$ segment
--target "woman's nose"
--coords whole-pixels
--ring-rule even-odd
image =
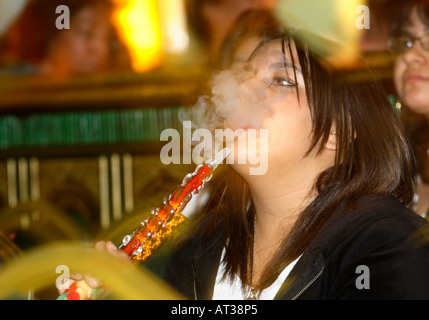
[[[419,65],[429,60],[429,51],[423,49],[418,41],[416,42],[415,42],[413,46],[402,54],[403,59],[407,65]]]

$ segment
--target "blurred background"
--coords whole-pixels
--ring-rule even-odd
[[[0,265],[10,257],[45,244],[60,241],[75,241],[88,244],[99,238],[119,240],[137,226],[138,221],[180,182],[186,173],[193,171],[193,165],[162,165],[159,152],[164,143],[159,138],[161,131],[167,128],[182,130],[178,115],[181,108],[191,108],[204,92],[211,73],[220,68],[220,48],[236,18],[247,9],[262,8],[275,11],[292,25],[304,26],[325,36],[350,44],[364,59],[382,81],[394,104],[394,91],[391,84],[392,58],[386,48],[388,8],[395,2],[387,0],[358,1],[350,0],[111,0],[0,0],[0,237]],[[360,4],[369,7],[369,30],[356,25],[364,11],[355,11]],[[358,75],[361,65],[349,65]],[[60,5],[66,5],[69,11],[57,11]]]

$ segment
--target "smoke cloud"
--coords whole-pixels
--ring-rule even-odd
[[[282,100],[284,96],[280,95],[279,88],[274,86],[270,77],[264,77],[257,73],[251,62],[241,62],[235,64],[229,69],[218,72],[213,75],[211,81],[211,94],[199,97],[197,103],[191,108],[181,113],[181,121],[191,121],[193,130],[197,130],[201,128],[207,129],[213,133],[213,141],[204,141],[211,144],[217,146],[212,152],[217,153],[221,148],[227,146],[220,141],[215,141],[215,129],[230,129],[234,130],[251,128],[256,129],[264,129],[264,120],[274,115],[272,104]],[[284,62],[284,54],[277,48],[270,51],[265,51],[264,55],[270,55],[274,54]]]

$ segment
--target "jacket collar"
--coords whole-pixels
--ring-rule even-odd
[[[327,258],[335,243],[341,243],[343,237],[350,234],[342,231],[350,231],[350,225],[357,226],[362,220],[365,221],[368,217],[372,217],[376,214],[379,216],[390,216],[392,211],[401,207],[398,199],[392,196],[374,194],[362,197],[359,201],[352,202],[348,204],[344,202],[339,205],[324,224],[309,246],[291,272],[276,296],[275,299],[284,299],[286,300],[299,298],[322,274],[324,270]]]
[[[301,257],[281,287],[274,299],[277,300],[296,300],[320,277],[324,270],[325,264],[322,254],[312,254],[308,249]]]
[[[318,253],[315,254],[307,250],[301,257],[280,289],[275,298],[275,299],[290,300],[298,299],[306,290],[310,285],[314,283],[322,273],[324,269],[324,260],[322,254]],[[207,248],[204,253],[205,259],[200,259],[199,255],[194,256],[193,266],[194,280],[194,294],[193,298],[197,300],[210,300],[212,297],[218,269],[219,268],[222,251],[222,242],[219,237]]]

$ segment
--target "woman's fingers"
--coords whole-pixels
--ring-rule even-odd
[[[130,262],[130,259],[128,255],[125,251],[121,250],[120,250],[110,241],[108,241],[106,245],[108,252],[116,257],[128,262]]]
[[[90,275],[86,274],[83,278],[89,287],[96,289],[97,288],[101,286],[101,281],[95,277],[94,277]]]
[[[94,247],[96,250],[101,252],[106,251],[106,243],[108,242],[104,241],[97,241],[94,245]]]
[[[94,244],[94,249],[99,252],[105,252],[124,261],[130,262],[129,257],[124,250],[119,250],[113,242],[109,241],[99,241]],[[88,274],[76,273],[71,273],[69,278],[67,281],[68,286],[63,286],[66,288],[70,287],[73,283],[79,281],[84,280],[90,288],[99,288],[103,283],[97,278],[93,276]],[[66,290],[59,290],[61,295]]]
[[[130,260],[128,256],[124,251],[120,250],[115,246],[113,242],[109,241],[99,241],[95,243],[94,248],[99,252],[105,252],[113,256],[121,259],[125,261],[130,261]],[[83,278],[88,285],[92,288],[97,288],[101,286],[101,281],[97,278],[87,274],[83,276],[77,273],[77,277],[81,276],[80,277],[80,279],[75,280],[79,280]]]
[[[129,257],[128,256],[125,251],[121,250],[119,250],[113,242],[109,241],[99,241],[95,243],[94,248],[98,251],[102,252],[106,252],[112,255],[125,261],[130,261]]]
[[[71,273],[70,276],[70,281],[71,279],[70,285],[74,282],[82,280],[86,280],[84,281],[92,288],[98,288],[101,284],[101,282],[96,278],[88,274],[75,273]]]

